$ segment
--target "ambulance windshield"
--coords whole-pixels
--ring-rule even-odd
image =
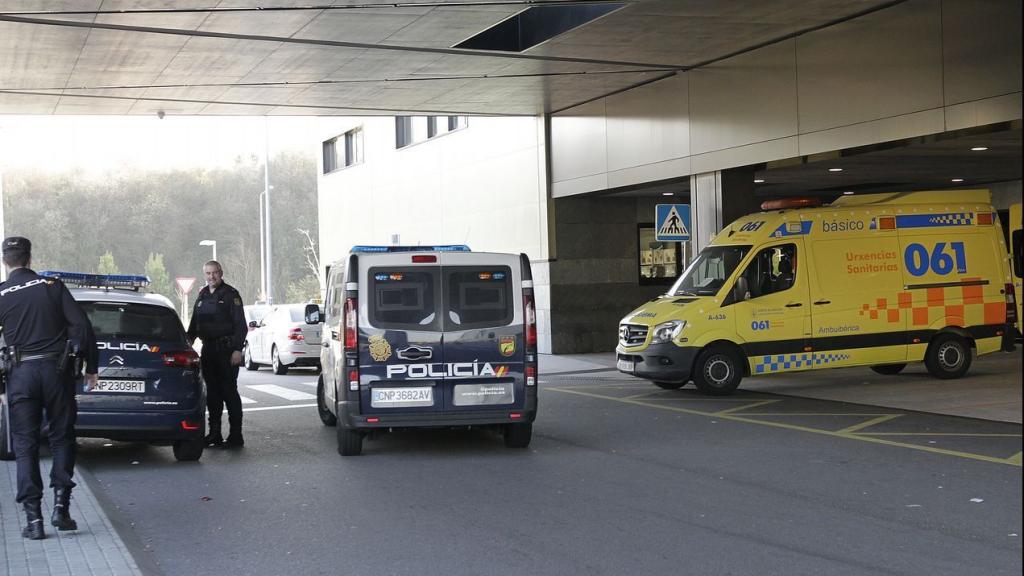
[[[708,296],[717,294],[750,249],[749,245],[713,246],[704,248],[667,294],[671,296]]]

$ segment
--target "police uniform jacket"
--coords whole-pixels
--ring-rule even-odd
[[[223,282],[212,294],[206,286],[202,287],[195,302],[188,330],[188,336],[193,339],[197,337],[203,340],[204,348],[208,345],[236,351],[242,351],[248,329],[245,321],[242,300],[236,289]]]
[[[41,277],[28,268],[18,268],[11,271],[8,281],[0,285],[0,324],[6,345],[15,348],[21,356],[37,354],[63,354],[68,339],[78,343],[85,360],[85,371],[90,374],[97,374],[98,352],[93,329],[85,313],[66,287],[60,280]]]

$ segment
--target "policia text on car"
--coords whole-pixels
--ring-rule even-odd
[[[69,355],[83,356],[86,364],[86,383],[95,387],[98,355],[92,328],[87,317],[60,280],[40,277],[28,267],[31,260],[31,244],[27,238],[11,237],[3,241],[3,260],[9,271],[9,280],[0,286],[0,323],[9,361],[7,393],[15,456],[17,460],[17,502],[23,505],[27,521],[23,536],[30,539],[45,538],[41,509],[42,487],[39,466],[39,440],[44,408],[49,426],[48,438],[53,457],[50,486],[54,489],[54,505],[51,523],[59,530],[75,530],[78,526],[69,513],[75,458],[75,422],[77,412],[73,384],[77,362],[69,362]]]

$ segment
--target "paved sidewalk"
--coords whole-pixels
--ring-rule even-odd
[[[19,505],[15,502],[16,488],[16,463],[0,461],[0,574],[11,576],[134,576],[142,573],[81,475],[76,472],[75,479],[78,486],[74,491],[71,506],[72,515],[80,528],[76,531],[59,532],[48,523],[52,509],[52,490],[47,488],[43,503],[44,521],[46,525],[46,540],[38,541],[25,540],[21,535],[24,518]],[[44,458],[42,469],[44,483],[48,484],[50,461]]]

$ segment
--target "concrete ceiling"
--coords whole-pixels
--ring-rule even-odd
[[[0,6],[0,114],[118,114],[261,115],[485,114],[532,115],[563,109],[896,3],[891,0],[623,0],[621,9],[518,54],[450,48],[532,5],[583,5],[579,0],[450,0],[395,2],[374,0],[64,0],[4,0]]]

